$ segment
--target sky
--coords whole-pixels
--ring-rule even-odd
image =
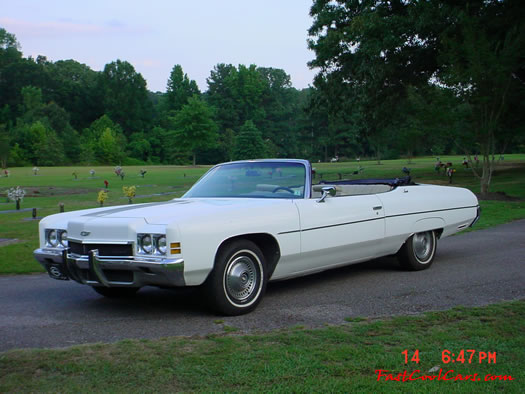
[[[260,67],[271,67],[284,69],[291,77],[293,87],[300,89],[311,86],[315,71],[308,68],[307,62],[314,58],[314,53],[307,48],[307,31],[312,22],[309,12],[313,0],[140,0],[93,0],[87,1],[65,0],[18,0],[1,2],[0,26],[17,37],[24,56],[45,55],[49,61],[72,59],[85,64],[97,71],[102,70],[106,64],[118,59],[128,61],[144,76],[151,91],[165,91],[170,72],[175,64],[180,64],[190,78],[196,80],[202,91],[208,90],[206,80],[214,66],[218,63],[256,65]]]

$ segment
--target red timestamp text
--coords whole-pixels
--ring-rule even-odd
[[[444,364],[453,363],[459,363],[463,364],[468,363],[468,364],[477,363],[482,364],[480,363],[496,364],[496,352],[491,352],[479,351],[472,349],[462,349],[458,352],[454,352],[446,349],[442,351],[441,359]]]
[[[455,363],[466,364],[479,363],[496,364],[497,356],[497,352],[485,351],[480,351],[473,349],[461,349],[458,351],[453,351],[446,349],[441,352],[441,360],[444,364]],[[405,364],[411,362],[419,364],[420,360],[420,353],[418,348],[414,351],[410,353],[407,349],[401,352],[404,357]]]

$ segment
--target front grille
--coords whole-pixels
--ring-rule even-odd
[[[69,240],[68,244],[71,253],[82,255],[88,255],[89,251],[97,249],[100,256],[133,256],[133,248],[131,244],[86,244],[70,241]]]

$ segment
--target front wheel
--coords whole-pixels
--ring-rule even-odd
[[[398,258],[402,267],[406,269],[415,271],[429,268],[433,262],[437,246],[437,242],[436,233],[433,231],[427,231],[414,234],[407,240],[398,253]]]
[[[264,256],[256,244],[248,240],[239,240],[229,244],[222,248],[217,255],[214,268],[206,282],[206,288],[211,306],[218,313],[231,316],[244,314],[254,310],[263,297],[266,287],[267,277],[266,266]]]

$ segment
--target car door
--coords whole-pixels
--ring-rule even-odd
[[[319,203],[317,198],[299,200],[295,200],[300,219],[301,249],[301,257],[299,266],[294,268],[299,271],[313,271],[347,263],[362,261],[379,256],[381,252],[382,243],[385,233],[384,210],[381,202],[375,194],[361,195],[330,197]]]

